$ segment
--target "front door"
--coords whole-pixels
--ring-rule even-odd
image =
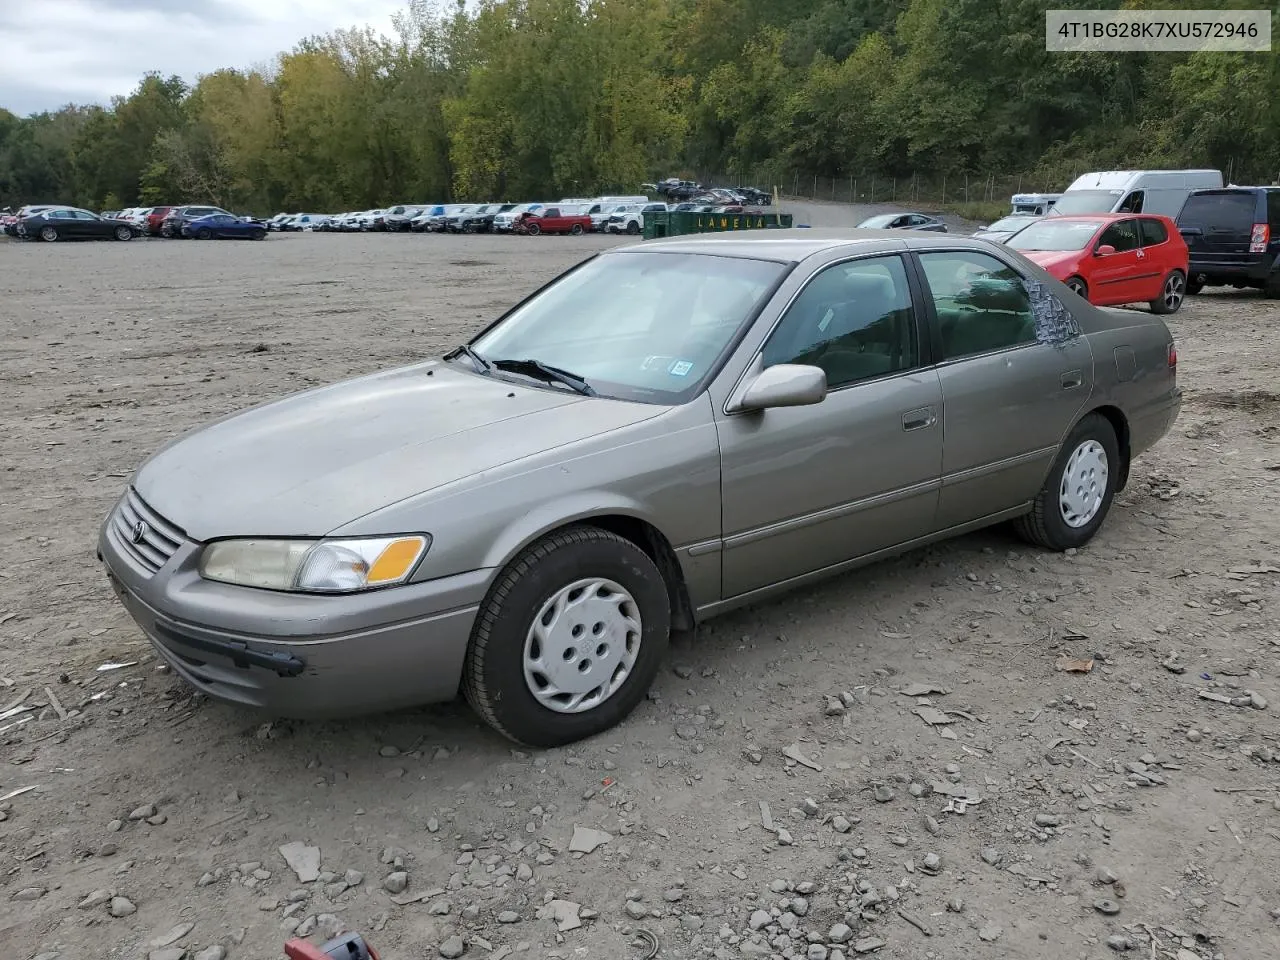
[[[819,366],[827,373],[829,394],[820,404],[717,416],[722,459],[723,595],[727,599],[920,537],[933,530],[942,450],[939,410],[941,391],[936,371],[922,364],[921,324],[913,303],[903,258],[893,254],[843,261],[823,268],[802,289],[762,348],[762,366],[789,363]]]
[[[1094,248],[1094,263],[1089,280],[1089,300],[1096,304],[1119,304],[1135,302],[1142,299],[1142,294],[1149,279],[1149,271],[1144,270],[1146,257],[1142,252],[1137,219],[1124,219],[1113,223],[1102,232]],[[1107,245],[1114,247],[1115,253],[1099,255],[1096,250]]]
[[[938,373],[943,397],[942,422],[944,439],[942,477],[937,523],[940,530],[985,518],[1025,503],[1036,495],[1065,435],[1090,395],[1093,379],[1092,351],[1079,334],[1038,328],[1030,294],[1019,273],[996,257],[977,250],[919,253],[940,344]]]

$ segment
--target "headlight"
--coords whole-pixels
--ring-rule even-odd
[[[206,579],[247,586],[294,592],[345,593],[396,585],[404,582],[432,543],[429,535],[405,536],[358,539],[313,540],[241,539],[215,542],[205,548],[200,558],[199,573]]]

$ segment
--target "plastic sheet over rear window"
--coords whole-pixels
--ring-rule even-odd
[[[1035,279],[1023,278],[1022,283],[1027,292],[1034,316],[1036,338],[1040,343],[1053,344],[1064,343],[1081,336],[1081,329],[1078,321],[1057,296],[1050,291],[1046,285]]]

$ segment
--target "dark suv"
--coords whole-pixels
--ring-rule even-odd
[[[1188,294],[1196,294],[1205,286],[1226,286],[1263,289],[1270,297],[1280,297],[1280,186],[1262,187],[1233,187],[1197,190],[1190,194],[1177,218],[1177,224],[1189,250]]]

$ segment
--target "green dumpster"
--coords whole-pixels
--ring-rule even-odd
[[[766,229],[784,229],[793,227],[793,215],[773,213],[703,213],[683,211],[677,212],[645,213],[644,218],[643,239],[651,239],[709,232],[721,232]]]

